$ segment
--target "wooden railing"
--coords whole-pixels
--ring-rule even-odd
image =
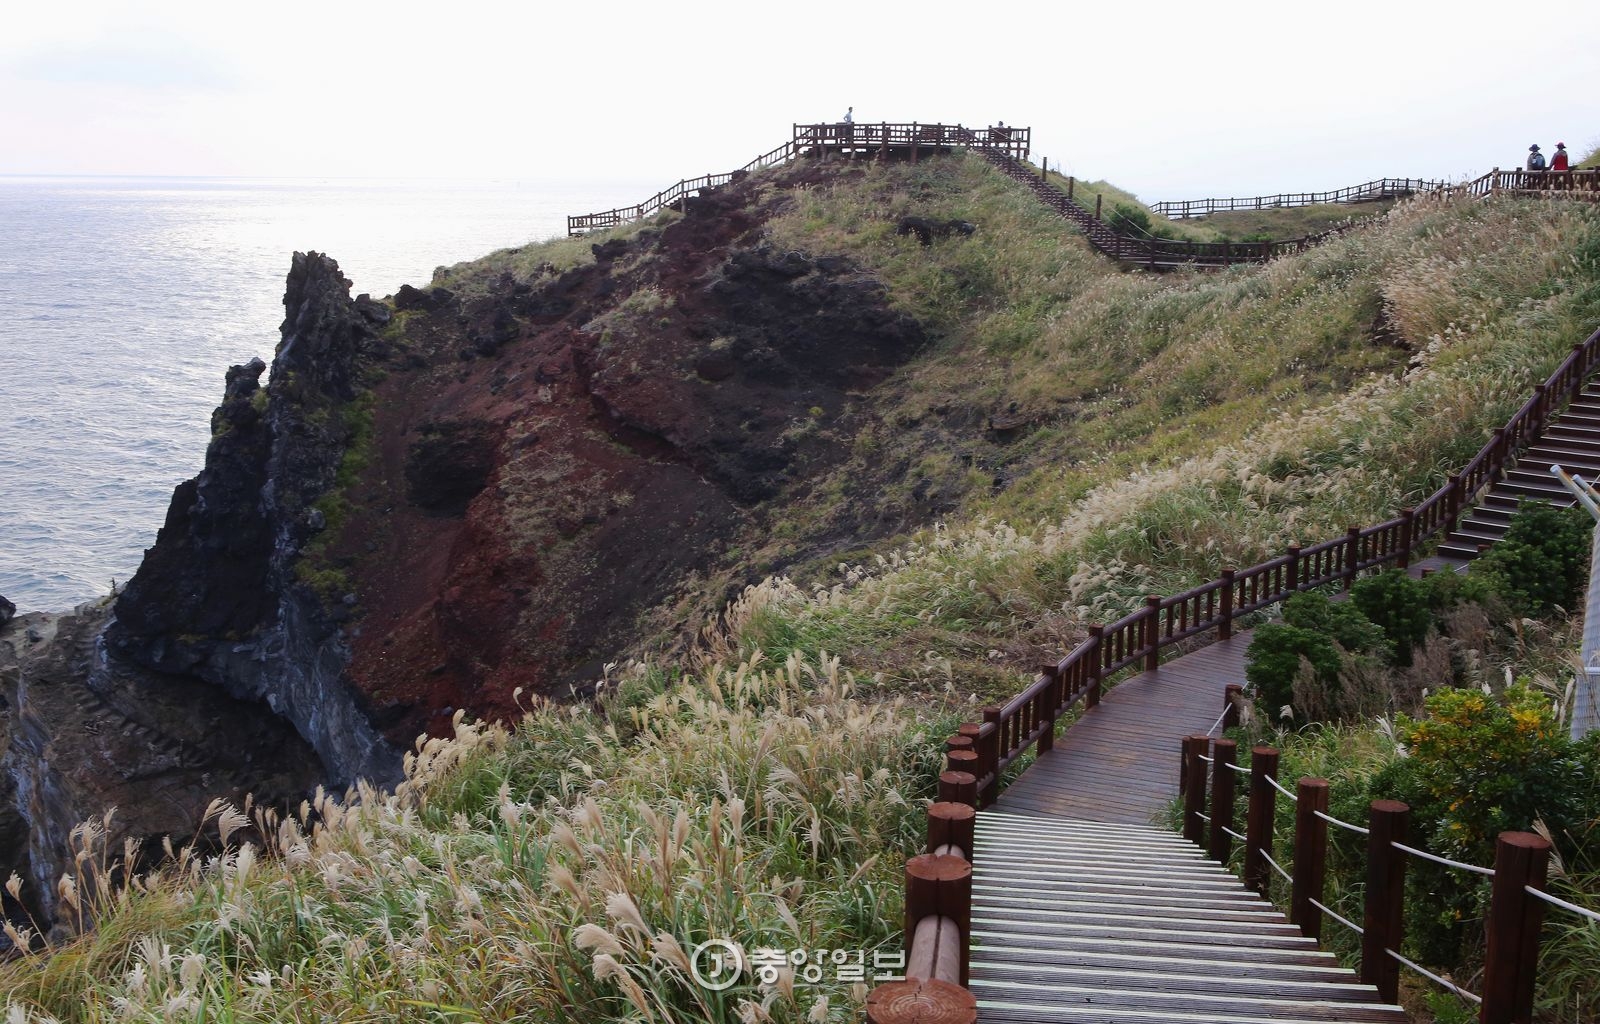
[[[1327,192],[1288,193],[1271,196],[1157,202],[1148,208],[1153,212],[1172,219],[1184,219],[1217,213],[1245,210],[1262,210],[1337,203],[1350,203],[1408,196],[1416,193],[1433,191],[1446,186],[1442,181],[1405,178],[1381,178],[1362,184]]]
[[[1565,360],[1462,470],[1418,505],[1385,522],[1363,528],[1351,526],[1344,535],[1309,547],[1291,546],[1283,554],[1242,570],[1224,569],[1219,578],[1173,596],[1147,596],[1144,606],[1107,625],[1090,625],[1088,638],[1054,665],[1044,667],[1031,684],[1005,704],[984,709],[982,724],[971,726],[979,806],[988,806],[999,794],[1005,769],[1032,748],[1051,749],[1057,719],[1080,701],[1092,708],[1098,701],[1105,678],[1136,665],[1148,670],[1158,667],[1162,650],[1186,642],[1192,647],[1231,637],[1236,618],[1267,608],[1298,592],[1334,583],[1349,588],[1361,572],[1390,565],[1403,568],[1433,538],[1452,529],[1459,518],[1563,408],[1600,363],[1599,330],[1571,351]]]
[[[959,125],[884,122],[873,124],[792,124],[792,139],[733,171],[680,180],[640,203],[595,213],[567,217],[568,236],[615,227],[682,203],[688,197],[728,183],[752,171],[787,162],[799,156],[838,152],[853,153],[908,154],[914,161],[923,150],[931,153],[969,147],[1027,156],[1031,139],[1031,127],[995,127],[972,130]]]
[[[568,236],[580,235],[590,231],[610,228],[641,219],[662,209],[678,205],[685,199],[706,189],[723,185],[755,170],[789,161],[797,154],[793,142],[786,142],[734,171],[708,174],[696,178],[684,179],[662,190],[639,204],[591,214],[568,216]]]
[[[935,151],[968,148],[995,149],[1025,160],[1030,150],[1032,128],[996,126],[970,129],[960,124],[872,123],[794,125],[792,143],[801,153],[818,153],[834,150],[866,153],[883,152],[905,152],[913,158],[922,150]]]
[[[1400,967],[1406,966],[1479,1008],[1479,1024],[1508,1024],[1532,1020],[1541,925],[1547,904],[1600,923],[1600,914],[1544,892],[1552,843],[1533,832],[1504,832],[1498,835],[1494,868],[1452,861],[1407,845],[1410,808],[1400,801],[1382,799],[1371,802],[1365,827],[1331,817],[1329,782],[1322,778],[1302,777],[1293,793],[1277,782],[1279,751],[1265,746],[1254,747],[1249,769],[1238,766],[1236,741],[1191,735],[1183,741],[1180,768],[1184,835],[1222,864],[1229,860],[1234,839],[1244,843],[1242,876],[1247,885],[1271,899],[1274,873],[1288,885],[1289,919],[1308,937],[1320,940],[1325,916],[1352,930],[1361,939],[1360,978],[1389,1003],[1398,1003]],[[1492,879],[1486,929],[1488,940],[1479,995],[1403,957],[1405,876],[1410,859],[1424,860]],[[1367,860],[1361,925],[1346,919],[1325,904],[1325,872],[1330,826],[1366,837]],[[1273,858],[1277,796],[1294,801],[1293,855],[1287,870]],[[1248,777],[1245,835],[1234,832],[1236,776]],[[1208,774],[1210,778],[1209,810],[1206,814]]]
[[[948,835],[949,824],[934,820],[950,815],[949,806],[986,807],[998,797],[1006,769],[1031,749],[1051,750],[1059,717],[1081,701],[1088,709],[1098,704],[1106,678],[1125,668],[1157,669],[1163,647],[1228,640],[1238,617],[1267,608],[1298,592],[1336,582],[1348,589],[1363,571],[1392,564],[1402,568],[1435,536],[1448,530],[1570,400],[1600,364],[1599,329],[1578,346],[1465,467],[1420,504],[1387,521],[1309,547],[1291,546],[1285,553],[1244,570],[1224,569],[1218,579],[1169,597],[1147,596],[1143,607],[1108,625],[1089,626],[1089,638],[1055,664],[1044,666],[1031,684],[1003,705],[984,709],[981,723],[964,724],[946,743],[946,767],[939,780],[939,801],[930,808],[930,853],[937,835]],[[952,933],[959,936],[959,972],[964,986],[969,928],[962,923],[970,905],[970,870],[925,856],[907,862],[907,934],[911,960],[931,964]],[[940,974],[930,968],[922,983],[880,987],[869,996],[868,1019],[873,1024],[907,1024],[924,1019],[975,1022],[975,1003],[953,1003],[961,989],[951,968]],[[1264,892],[1268,879],[1260,852],[1271,848],[1271,798],[1264,783],[1253,778],[1244,879]],[[1185,834],[1202,843],[1204,781],[1195,784],[1193,773],[1209,737],[1185,739]],[[1321,926],[1308,901],[1320,900],[1320,871],[1312,866],[1318,855],[1297,853],[1296,865],[1307,865],[1294,889],[1292,919],[1313,936]],[[922,919],[935,917],[918,893],[931,892],[928,874],[963,878],[944,905],[956,907],[949,924],[923,929]],[[1531,973],[1495,980],[1493,1024],[1511,1020],[1502,1008],[1522,1005],[1518,993],[1531,990]],[[1231,821],[1232,778],[1214,790],[1212,821]],[[1229,685],[1226,708],[1213,729],[1228,725],[1241,688]],[[1326,825],[1312,813],[1312,823],[1296,847],[1313,851],[1317,828]],[[1212,833],[1212,856],[1227,859],[1227,834]],[[1320,804],[1314,794],[1304,803],[1308,813],[1327,810],[1325,782]],[[1519,832],[1510,841],[1514,858],[1531,848]],[[1399,944],[1399,932],[1373,932],[1392,949]],[[1526,911],[1501,910],[1502,920]],[[1276,751],[1259,763],[1276,765]],[[925,1016],[937,1009],[949,1017]],[[1385,980],[1379,990],[1393,991]]]
[[[1503,170],[1496,168],[1476,179],[1458,184],[1442,186],[1436,194],[1446,197],[1464,193],[1478,198],[1501,192],[1532,193],[1555,196],[1571,194],[1578,198],[1600,198],[1600,168],[1553,171]]]

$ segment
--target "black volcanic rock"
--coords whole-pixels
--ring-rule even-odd
[[[177,487],[157,540],[115,604],[115,620],[105,631],[110,650],[119,658],[148,669],[206,680],[242,700],[261,700],[292,723],[322,756],[335,782],[359,777],[394,778],[399,754],[371,730],[354,694],[342,684],[341,669],[348,657],[333,609],[297,575],[304,547],[320,529],[315,503],[335,486],[342,459],[359,432],[360,365],[364,349],[374,341],[373,318],[354,301],[335,261],[317,253],[295,254],[287,283],[284,319],[267,389],[259,384],[265,365],[258,359],[228,370],[223,401],[211,418],[213,435],[200,476]]]
[[[16,610],[16,606],[10,601],[3,596],[0,596],[0,626],[3,626],[11,621],[15,614]]]

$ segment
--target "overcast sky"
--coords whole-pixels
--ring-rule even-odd
[[[0,174],[121,174],[668,181],[736,166],[788,139],[792,122],[835,121],[852,104],[858,121],[937,121],[1034,126],[1035,152],[1083,178],[1108,178],[1150,201],[1335,188],[1386,175],[1458,178],[1521,163],[1531,142],[1586,151],[1599,141],[1600,17],[1590,0],[1545,0],[1521,5],[1273,2],[1045,4],[1024,20],[1020,4],[708,1],[692,4],[569,2],[381,4],[359,0],[119,3],[101,0],[11,3],[0,32]]]

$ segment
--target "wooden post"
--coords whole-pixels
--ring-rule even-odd
[[[1236,570],[1230,567],[1221,569],[1220,579],[1221,585],[1221,597],[1219,613],[1218,640],[1226,640],[1232,637],[1234,575]]]
[[[1246,885],[1263,896],[1269,896],[1271,871],[1263,852],[1269,852],[1273,845],[1276,791],[1268,780],[1277,778],[1279,752],[1272,747],[1258,746],[1252,749],[1252,759],[1243,874],[1243,879]]]
[[[939,776],[938,802],[954,802],[976,807],[977,795],[977,780],[971,773],[946,771]]]
[[[1099,221],[1101,217],[1103,194],[1097,193],[1096,196],[1094,220]]]
[[[1237,744],[1235,740],[1219,739],[1213,743],[1212,787],[1210,806],[1211,823],[1208,853],[1210,858],[1226,865],[1231,852],[1232,838],[1225,829],[1232,827],[1235,805],[1235,767],[1237,758]]]
[[[947,738],[945,745],[946,753],[956,750],[972,750],[974,745],[972,737],[962,734],[957,734]]]
[[[1398,567],[1405,570],[1409,567],[1411,550],[1414,544],[1415,528],[1415,508],[1402,509],[1398,559]]]
[[[978,741],[980,757],[979,768],[980,778],[987,779],[978,793],[978,801],[975,806],[982,808],[992,804],[999,792],[999,767],[1001,734],[1000,708],[991,706],[984,709],[982,713],[985,725],[990,728]]]
[[[1323,895],[1328,825],[1316,812],[1326,813],[1329,803],[1329,785],[1326,779],[1306,777],[1300,780],[1297,789],[1290,920],[1309,938],[1320,939],[1322,913],[1311,901],[1321,901]]]
[[[1161,597],[1157,595],[1147,595],[1145,599],[1145,619],[1142,625],[1143,645],[1145,649],[1144,666],[1145,671],[1154,671],[1159,667],[1160,611]]]
[[[879,985],[868,994],[866,1005],[866,1020],[871,1024],[974,1024],[977,1018],[976,998],[970,991],[955,984],[938,980],[910,979]]]
[[[1225,686],[1225,706],[1222,724],[1224,730],[1237,727],[1240,722],[1240,714],[1239,701],[1243,699],[1244,688],[1241,684],[1231,683]]]
[[[1487,940],[1480,1024],[1526,1024],[1532,1017],[1534,981],[1545,902],[1527,893],[1525,888],[1544,889],[1551,843],[1534,833],[1504,832],[1498,836],[1487,928]]]
[[[1044,706],[1041,720],[1048,723],[1037,741],[1037,750],[1041,754],[1052,750],[1055,736],[1055,727],[1062,703],[1063,678],[1058,664],[1042,665],[1040,670],[1050,681],[1044,692]]]
[[[964,772],[973,774],[975,778],[979,776],[980,772],[978,767],[979,755],[974,749],[955,749],[947,752],[946,771],[955,772]]]
[[[1187,736],[1184,741],[1184,771],[1182,785],[1184,803],[1183,824],[1183,835],[1198,847],[1204,847],[1204,822],[1201,815],[1205,806],[1206,786],[1205,762],[1201,759],[1209,751],[1210,739],[1206,735]]]
[[[1102,623],[1089,626],[1090,637],[1093,642],[1093,648],[1089,666],[1089,683],[1085,701],[1086,710],[1098,706],[1101,696],[1104,660],[1103,649],[1105,628]]]
[[[971,805],[954,802],[937,802],[930,805],[928,812],[928,826],[927,853],[935,853],[945,846],[952,846],[961,850],[964,857],[971,862],[975,827],[976,811]]]
[[[918,924],[926,917],[945,917],[955,922],[963,940],[970,934],[972,865],[962,857],[945,855],[921,854],[908,859],[905,868],[906,891],[905,896],[906,917],[904,941],[906,950],[911,950]],[[966,949],[961,950],[960,982],[964,987],[968,981]]]
[[[1400,950],[1404,935],[1403,908],[1406,855],[1393,847],[1395,842],[1406,842],[1409,810],[1405,803],[1391,800],[1372,801],[1369,810],[1367,872],[1360,971],[1361,982],[1376,986],[1380,998],[1389,1003],[1398,1003],[1399,964],[1386,950]]]
[[[1289,562],[1286,568],[1287,573],[1286,590],[1291,593],[1299,592],[1300,588],[1301,564],[1300,559],[1301,545],[1293,544],[1287,547],[1287,554],[1289,558]]]
[[[1343,577],[1343,589],[1347,591],[1351,589],[1356,581],[1359,554],[1360,528],[1353,526],[1347,527],[1345,554],[1345,563]]]
[[[1069,176],[1067,182],[1067,197],[1070,201],[1073,199],[1075,183],[1075,176]]]

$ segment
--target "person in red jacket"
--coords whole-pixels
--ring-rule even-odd
[[[1569,169],[1569,158],[1563,142],[1557,142],[1556,149],[1550,160],[1549,169],[1553,171],[1565,171]]]

